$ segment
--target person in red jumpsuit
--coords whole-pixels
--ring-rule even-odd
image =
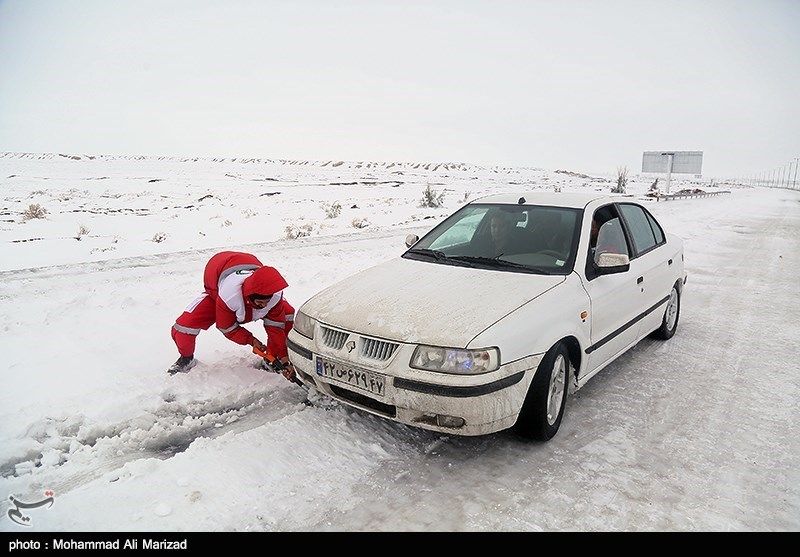
[[[283,290],[288,286],[286,280],[275,268],[263,265],[254,255],[240,252],[226,251],[214,255],[207,263],[204,273],[204,292],[189,305],[172,326],[171,334],[180,354],[179,358],[167,371],[171,374],[188,371],[198,363],[194,357],[196,337],[203,330],[207,330],[213,323],[230,340],[241,345],[248,345],[268,354],[284,363],[288,362],[286,338],[293,325],[294,309],[283,296]],[[241,324],[262,320],[266,331],[268,341],[266,347],[247,329]]]

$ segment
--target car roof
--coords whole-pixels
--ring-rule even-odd
[[[565,193],[545,192],[521,192],[509,194],[497,194],[486,196],[475,200],[471,203],[519,204],[520,197],[525,199],[524,205],[536,205],[578,208],[582,209],[587,206],[590,202],[598,200],[607,200],[610,202],[618,202],[625,199],[633,202],[632,198],[620,196],[610,196],[606,193],[598,192],[569,192]]]

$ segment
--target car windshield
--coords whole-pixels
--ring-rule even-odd
[[[404,257],[444,264],[468,266],[518,272],[546,274],[569,274],[573,267],[580,224],[580,209],[530,205],[486,204],[470,204],[457,211],[424,237],[405,253]]]

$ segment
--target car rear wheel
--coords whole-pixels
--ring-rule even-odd
[[[537,369],[515,426],[516,431],[524,437],[544,441],[551,439],[557,432],[564,414],[568,390],[569,372],[570,365],[567,349],[562,343],[558,343],[545,354]]]
[[[661,326],[652,333],[651,337],[662,340],[668,340],[676,333],[680,311],[680,292],[675,284],[670,293]]]

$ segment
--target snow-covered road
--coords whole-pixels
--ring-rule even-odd
[[[203,363],[189,374],[170,378],[163,371],[175,357],[168,327],[199,288],[202,268],[213,249],[0,272],[2,391],[0,395],[0,496],[36,500],[46,488],[56,491],[53,507],[29,511],[34,529],[99,530],[285,530],[792,529],[800,529],[800,373],[797,362],[800,327],[794,315],[800,266],[800,193],[777,190],[737,190],[730,196],[650,205],[667,229],[685,238],[688,277],[678,334],[668,343],[645,340],[597,376],[567,402],[567,412],[557,437],[547,444],[529,444],[508,433],[476,438],[452,437],[414,429],[328,402],[306,408],[302,389],[253,368],[254,357],[212,331],[200,336],[197,354]],[[298,303],[340,278],[401,253],[408,227],[246,246],[266,261],[278,261],[291,286],[287,298]],[[18,531],[3,510],[0,530]]]

